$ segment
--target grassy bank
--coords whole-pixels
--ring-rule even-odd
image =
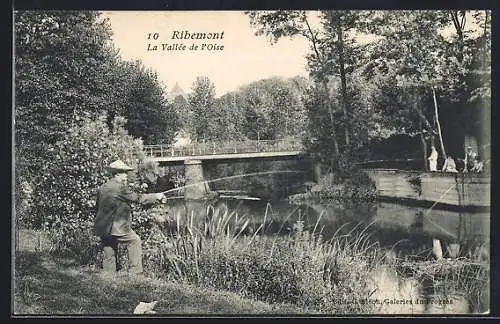
[[[306,311],[294,305],[270,304],[242,297],[237,294],[213,289],[202,288],[180,282],[172,282],[158,279],[144,278],[129,278],[125,272],[114,276],[106,275],[91,265],[83,265],[69,257],[62,257],[50,251],[50,244],[44,236],[26,232],[21,234],[19,251],[15,259],[15,273],[14,277],[15,287],[13,297],[13,314],[94,314],[98,315],[115,314],[131,314],[140,301],[146,302],[159,301],[154,309],[159,314],[264,314],[303,313]]]

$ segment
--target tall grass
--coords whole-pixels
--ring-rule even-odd
[[[408,262],[403,262],[395,264],[397,271],[403,276],[414,278],[420,282],[424,288],[423,294],[432,297],[437,295],[446,297],[453,296],[460,296],[468,302],[470,312],[476,313],[488,311],[489,307],[489,290],[490,286],[489,273],[489,268],[487,264],[465,258],[458,258],[456,259],[444,259],[440,261]]]
[[[194,213],[189,214],[187,221],[183,223],[181,213],[176,214],[176,227],[162,234],[164,244],[157,246],[155,252],[162,264],[161,270],[164,276],[193,283],[202,286],[228,290],[268,302],[279,302],[292,303],[330,313],[368,313],[373,311],[372,306],[362,302],[374,291],[370,278],[370,272],[379,261],[376,245],[369,243],[367,231],[355,229],[346,234],[337,233],[328,241],[324,241],[320,228],[318,230],[319,218],[312,232],[304,230],[304,223],[301,219],[295,223],[291,232],[286,235],[265,233],[269,226],[270,205],[266,210],[263,219],[255,231],[249,231],[249,219],[238,214],[236,210],[230,211],[225,206],[217,208],[208,207],[206,217],[200,222],[196,222]]]
[[[330,239],[325,240],[320,227],[321,214],[314,225],[307,229],[300,216],[289,233],[283,234],[283,225],[292,217],[290,213],[278,229],[272,226],[272,212],[270,204],[258,224],[251,224],[250,219],[238,213],[236,209],[230,211],[224,204],[216,208],[209,205],[203,219],[193,213],[187,216],[177,212],[174,222],[175,226],[166,231],[158,231],[161,243],[147,253],[158,256],[149,264],[155,266],[155,272],[166,278],[179,280],[205,287],[234,291],[244,296],[272,303],[290,303],[316,311],[334,314],[363,314],[380,312],[381,306],[366,301],[384,295],[376,280],[378,270],[389,268],[399,273],[399,279],[410,278],[421,286],[425,286],[430,276],[434,279],[432,293],[444,295],[463,294],[473,310],[481,310],[488,307],[487,284],[488,273],[461,260],[454,260],[457,265],[454,269],[439,266],[436,262],[410,262],[399,260],[387,261],[386,254],[371,238],[371,224],[364,227],[360,224],[348,230],[345,226],[338,229]],[[400,283],[395,282],[396,289]]]

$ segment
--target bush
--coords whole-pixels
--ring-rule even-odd
[[[370,201],[376,199],[376,189],[373,183],[364,172],[357,170],[359,171],[352,171],[350,177],[335,181],[333,174],[327,174],[312,187],[310,192],[308,192],[303,196],[293,197],[291,201],[303,199],[317,198],[322,199],[326,198],[331,199],[348,199],[360,201]]]
[[[96,211],[96,198],[98,188],[110,177],[105,168],[114,160],[119,159],[132,166],[139,167],[136,175],[132,174],[130,183],[137,190],[145,190],[145,184],[154,180],[151,174],[156,172],[155,166],[147,163],[142,163],[145,158],[143,151],[142,141],[129,136],[124,128],[125,120],[121,118],[117,118],[113,121],[111,130],[107,125],[105,116],[103,116],[95,120],[84,118],[80,124],[68,130],[66,139],[57,142],[49,149],[52,160],[41,162],[39,173],[39,178],[34,180],[34,190],[32,199],[33,207],[30,222],[32,226],[49,230],[53,233],[52,237],[56,240],[59,248],[73,251],[80,254],[86,251],[94,253],[97,249],[98,240],[92,234],[93,223]],[[81,260],[90,260],[92,256],[85,257],[81,256]],[[139,218],[139,226],[146,221]]]

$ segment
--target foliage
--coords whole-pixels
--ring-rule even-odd
[[[146,68],[140,60],[133,62],[120,62],[116,68],[117,72],[116,89],[119,93],[119,109],[112,113],[124,116],[127,120],[126,128],[131,136],[142,138],[145,144],[170,144],[179,128],[180,123],[177,113],[173,104],[169,103],[166,98],[166,92],[158,78],[158,74],[151,69]]]
[[[176,95],[172,100],[172,104],[173,108],[177,113],[179,120],[179,127],[184,130],[190,129],[189,128],[189,123],[192,117],[191,114],[188,101],[187,100],[183,95]]]
[[[305,78],[299,77],[284,79],[276,78],[263,79],[241,87],[238,90],[240,101],[239,103],[243,110],[245,117],[244,132],[249,139],[265,139],[270,140],[279,138],[283,138],[290,135],[300,136],[305,127],[305,112],[302,98],[309,84]]]
[[[110,24],[98,12],[82,11],[16,11],[15,16],[15,108],[16,210],[30,198],[21,190],[22,186],[34,187],[41,179],[37,179],[40,170],[47,170],[54,162],[53,151],[65,141],[68,130],[80,127],[85,117],[96,118],[102,114],[106,114],[109,127],[114,116],[127,116],[128,122],[125,126],[132,135],[140,136],[147,141],[161,141],[169,144],[177,128],[176,114],[163,98],[164,92],[155,74],[147,70],[139,63],[123,63],[112,45]]]
[[[30,212],[31,218],[26,219],[29,227],[53,229],[56,234],[53,238],[65,248],[78,250],[82,250],[83,237],[87,237],[88,247],[97,245],[97,239],[92,234],[93,222],[95,215],[97,189],[105,182],[109,175],[106,171],[106,166],[114,160],[119,159],[132,166],[138,166],[145,158],[142,148],[142,141],[129,136],[124,128],[125,122],[124,118],[116,118],[113,122],[113,131],[108,128],[106,121],[106,117],[102,116],[95,120],[85,117],[82,122],[82,126],[76,126],[69,129],[65,138],[57,142],[50,148],[49,152],[52,158],[49,163],[42,165],[39,170],[40,178],[34,180],[33,207]],[[138,180],[144,181],[136,176]]]
[[[404,11],[376,12],[376,18],[365,28],[379,36],[378,40],[368,47],[366,65],[362,69],[370,75],[370,79],[379,78],[379,74],[384,73],[392,79],[392,86],[395,91],[383,91],[382,98],[387,94],[393,97],[406,98],[407,105],[399,104],[400,109],[386,110],[389,123],[396,127],[421,132],[428,140],[437,134],[433,97],[435,92],[443,132],[444,142],[448,143],[453,154],[463,154],[463,143],[455,143],[459,134],[474,134],[485,125],[481,125],[483,111],[468,103],[483,83],[484,89],[489,87],[487,68],[479,73],[487,78],[474,78],[480,82],[476,84],[469,78],[480,55],[480,51],[487,54],[489,41],[487,11],[486,16],[476,11],[446,11]],[[472,14],[477,21],[467,27],[466,22]],[[490,140],[478,133],[480,142],[486,143]],[[454,27],[455,32],[445,32]],[[404,26],[404,28],[392,28],[392,26]],[[484,66],[490,64],[486,58]],[[463,128],[457,133],[456,128]],[[479,31],[481,25],[484,29]]]
[[[294,231],[288,236],[269,236],[261,234],[265,229],[265,218],[261,225],[254,231],[247,232],[249,221],[234,211],[230,212],[227,208],[209,209],[202,222],[194,221],[196,215],[182,221],[182,215],[171,216],[177,225],[173,227],[164,234],[159,230],[157,241],[161,243],[148,251],[149,260],[156,262],[163,262],[161,269],[167,277],[184,280],[206,287],[221,289],[237,292],[241,295],[272,303],[290,303],[327,313],[343,314],[348,313],[367,313],[371,311],[370,306],[361,303],[371,291],[370,271],[375,262],[370,253],[373,246],[368,245],[365,234],[352,241],[340,235],[328,242],[323,241],[321,234],[306,232],[300,220],[294,227]],[[334,303],[342,299],[353,301],[360,301],[347,304]]]
[[[158,302],[154,309],[158,314],[214,314],[264,314],[307,313],[309,309],[302,309],[293,305],[284,305],[268,304],[243,297],[235,293],[203,288],[183,283],[172,282],[151,278],[131,278],[125,273],[114,276],[103,274],[97,268],[79,265],[72,257],[23,250],[16,253],[15,266],[12,276],[13,281],[12,298],[12,313],[19,316],[49,314],[59,316],[72,316],[76,314],[112,316],[119,314],[130,317],[139,301],[157,300]]]
[[[475,262],[468,259],[463,258],[459,259],[444,259],[440,261],[425,261],[416,263],[412,262],[396,262],[395,267],[401,276],[411,276],[426,285],[432,287],[436,292],[445,296],[462,295],[468,302],[469,306],[473,312],[483,312],[489,309],[489,270],[487,264]]]
[[[223,142],[246,139],[264,139],[268,140],[285,137],[292,134],[301,136],[305,127],[305,113],[302,100],[306,89],[310,84],[307,79],[300,77],[285,79],[276,77],[257,81],[243,86],[234,92],[229,92],[218,98],[214,98],[214,86],[208,78],[200,76],[193,85],[193,89],[188,96],[189,106],[189,112],[184,113],[190,126],[186,126],[193,137],[200,141],[204,139],[217,142]],[[182,98],[178,98],[176,107],[182,108]]]
[[[16,167],[18,174],[17,181],[22,176],[28,177],[37,172],[39,159],[45,160],[49,146],[62,138],[69,127],[78,123],[78,117],[87,112],[95,114],[113,106],[114,100],[112,85],[107,79],[112,65],[116,58],[113,48],[109,45],[110,37],[110,28],[106,21],[102,21],[98,13],[82,11],[77,12],[67,11],[17,11],[15,15],[15,104]]]
[[[189,121],[190,127],[189,125],[190,132],[196,140],[201,141],[211,139],[214,127],[213,122],[217,117],[215,114],[214,106],[215,102],[215,87],[212,81],[207,77],[197,77],[196,81],[193,83],[192,90],[188,95],[188,99],[191,115],[191,120]]]
[[[453,144],[453,151],[458,151],[458,144],[454,145],[457,135],[453,130],[461,123],[467,125],[465,132],[469,133],[481,127],[481,121],[487,120],[488,108],[477,109],[466,103],[478,100],[477,106],[490,107],[488,102],[490,85],[490,12],[444,10],[438,11],[356,11],[344,10],[322,11],[315,14],[311,12],[278,10],[246,12],[257,35],[266,35],[272,44],[284,37],[304,36],[309,42],[311,51],[306,60],[311,75],[317,83],[309,93],[306,103],[310,122],[306,142],[311,155],[336,170],[343,170],[342,159],[349,165],[364,156],[358,150],[372,138],[387,137],[393,134],[410,134],[421,133],[424,140],[432,140],[437,133],[433,97],[435,92],[444,128],[444,141]],[[362,40],[365,35],[371,36],[371,41],[365,44]],[[465,23],[473,16],[474,20],[472,26]],[[483,142],[488,143],[487,135],[481,134]],[[454,27],[455,33],[445,33]],[[312,24],[315,19],[320,24]]]

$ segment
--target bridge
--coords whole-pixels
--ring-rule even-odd
[[[194,143],[180,147],[176,147],[168,145],[144,145],[145,155],[162,165],[172,165],[183,164],[186,160],[217,161],[220,163],[227,161],[254,159],[285,159],[288,157],[295,157],[301,154],[303,150],[301,140],[291,139],[285,140],[258,140],[236,141],[220,143]]]
[[[236,141],[217,143],[213,142],[207,143],[194,143],[180,147],[168,145],[145,145],[144,150],[147,157],[157,162],[162,166],[175,165],[185,165],[185,198],[190,199],[201,199],[206,196],[210,189],[203,175],[203,163],[217,163],[238,162],[252,160],[281,160],[294,159],[300,156],[303,152],[303,146],[299,139],[288,139],[281,140],[258,140]]]

